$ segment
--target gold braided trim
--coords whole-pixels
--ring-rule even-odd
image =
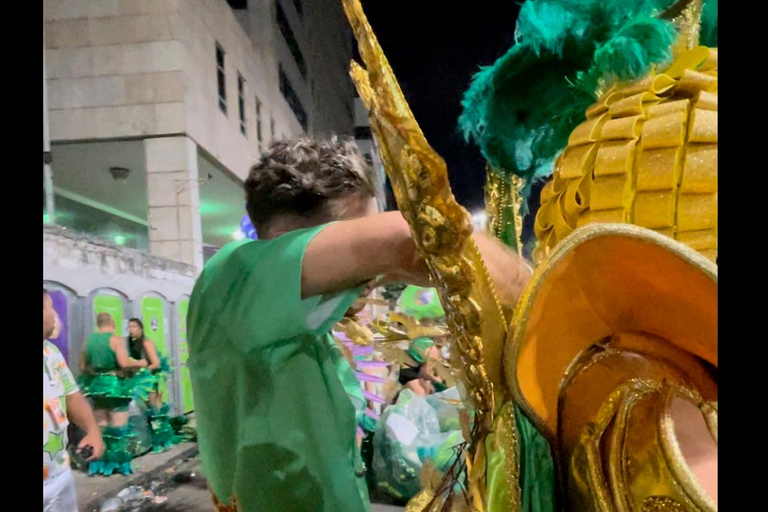
[[[433,283],[438,290],[453,337],[455,359],[454,363],[475,411],[475,423],[465,461],[468,467],[477,457],[484,438],[492,423],[496,392],[503,396],[505,390],[503,370],[503,346],[507,331],[506,319],[479,253],[471,237],[472,230],[468,212],[457,203],[450,189],[446,164],[427,142],[411,111],[388,62],[364,14],[359,0],[343,0],[344,8],[354,32],[365,68],[353,62],[350,73],[369,114],[371,127],[379,143],[383,163],[392,184],[399,208],[410,227],[415,242],[429,268]],[[485,497],[485,489],[476,488],[480,484],[477,480],[469,482],[471,495]],[[475,508],[482,507],[482,503],[475,503]]]
[[[402,213],[410,225],[417,246],[426,260],[446,311],[448,323],[455,338],[468,392],[478,410],[480,420],[493,409],[493,385],[486,372],[483,356],[482,324],[481,317],[483,311],[476,298],[478,289],[484,291],[483,297],[494,297],[489,281],[477,276],[482,266],[474,244],[470,242],[471,226],[468,213],[456,202],[450,190],[445,163],[428,144],[412,114],[358,0],[343,0],[344,7],[358,41],[360,52],[367,69],[352,62],[351,75],[370,114],[372,128],[380,142],[382,157]],[[498,314],[498,309],[492,307],[490,313]],[[497,371],[496,379],[501,381],[501,372]]]
[[[228,503],[222,503],[213,491],[209,489],[210,494],[211,494],[215,509],[218,512],[239,512],[239,508],[238,501],[235,495],[232,495]]]
[[[498,239],[506,239],[505,235],[512,226],[514,234],[514,246],[518,253],[522,253],[522,230],[523,220],[521,212],[522,198],[520,192],[525,184],[523,179],[515,175],[510,176],[508,181],[503,177],[503,173],[487,166],[487,179],[485,189],[485,198],[486,210],[489,220],[488,227],[491,234]]]

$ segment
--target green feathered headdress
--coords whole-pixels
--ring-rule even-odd
[[[506,177],[517,174],[527,182],[522,195],[527,198],[532,183],[551,174],[555,157],[566,145],[571,131],[584,120],[585,110],[596,101],[595,91],[621,81],[630,81],[643,77],[654,67],[670,62],[677,31],[673,23],[658,16],[674,5],[676,0],[528,0],[521,8],[517,22],[514,46],[491,66],[483,68],[476,74],[462,101],[463,111],[458,124],[466,139],[478,145],[489,164]],[[701,45],[717,46],[717,0],[705,0],[701,25]]]
[[[421,337],[411,341],[408,348],[407,353],[417,364],[424,364],[427,358],[426,355],[427,351],[434,345],[434,341],[430,338],[426,337]]]

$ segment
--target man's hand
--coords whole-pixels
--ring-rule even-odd
[[[432,381],[427,379],[421,378],[420,377],[419,382],[426,395],[430,395],[435,393],[435,389]]]
[[[66,396],[67,413],[68,419],[87,433],[82,441],[78,444],[78,450],[90,445],[93,449],[93,453],[87,460],[95,460],[103,456],[105,450],[99,427],[94,418],[93,413],[89,404],[81,392],[76,392]]]
[[[78,445],[78,451],[83,450],[86,446],[90,446],[93,450],[91,455],[85,460],[89,462],[100,459],[104,455],[105,447],[100,431],[97,429],[88,432]]]

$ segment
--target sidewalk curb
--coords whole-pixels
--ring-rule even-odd
[[[180,452],[162,464],[147,471],[133,474],[126,480],[121,481],[87,503],[85,507],[85,512],[96,512],[106,500],[115,497],[119,491],[127,487],[134,486],[146,486],[154,480],[165,480],[165,478],[157,476],[163,474],[165,470],[175,465],[178,461],[195,457],[199,452],[197,444],[192,444],[190,447]]]

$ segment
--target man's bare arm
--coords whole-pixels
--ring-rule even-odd
[[[392,274],[399,280],[415,284],[428,285],[429,281],[428,270],[417,250],[407,223],[399,212],[389,212],[368,217],[334,223],[318,233],[308,246],[304,259],[302,275],[302,296],[307,297],[329,293],[353,287],[378,276]],[[485,261],[500,298],[505,305],[514,305],[530,277],[529,266],[522,257],[489,235],[480,233],[473,235],[479,250]]]
[[[325,294],[351,288],[381,275],[392,273],[412,273],[414,279],[427,279],[427,270],[425,265],[421,262],[412,239],[408,225],[399,212],[389,212],[367,217],[334,223],[324,229],[313,238],[306,250],[302,270],[302,296],[307,297]]]
[[[142,368],[147,367],[147,362],[144,360],[136,360],[129,357],[125,344],[125,342],[121,337],[113,336],[110,340],[110,346],[115,353],[118,365],[122,368]]]
[[[514,306],[531,278],[532,268],[524,258],[487,233],[475,233],[473,237],[479,251],[482,256],[501,303],[506,306]]]

